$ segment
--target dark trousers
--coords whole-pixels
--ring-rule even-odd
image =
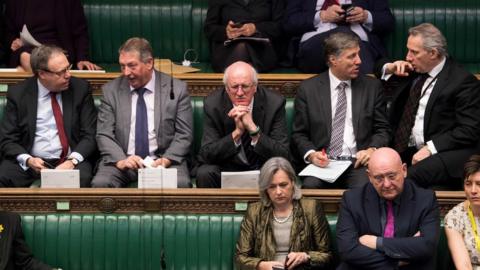
[[[15,161],[6,159],[0,163],[0,187],[27,187],[31,185],[35,180],[40,179],[40,174],[31,169],[24,171],[20,166],[16,160]],[[80,170],[80,187],[90,187],[90,183],[92,178],[92,166],[86,159],[74,168]]]
[[[343,26],[339,26],[339,27],[312,37],[306,41],[299,44],[299,51],[297,55],[297,63],[300,70],[305,73],[320,73],[328,69],[327,60],[324,56],[324,40],[333,33],[340,32],[346,32],[355,34],[349,27]],[[362,62],[360,66],[360,72],[363,74],[373,73],[374,64],[379,55],[372,46],[368,42],[360,41],[360,57]]]

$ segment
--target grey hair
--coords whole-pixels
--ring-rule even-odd
[[[226,87],[227,85],[229,73],[232,71],[233,66],[237,61],[226,68],[223,75],[223,83]],[[247,62],[246,64],[251,67],[252,78],[251,78],[254,85],[258,85],[258,74],[255,68],[249,64]],[[239,62],[241,62],[240,60]]]
[[[65,51],[61,48],[57,46],[53,45],[41,45],[33,50],[31,54],[30,60],[30,64],[33,72],[36,76],[40,70],[44,70],[48,71],[49,70],[48,66],[48,62],[50,58],[54,55],[61,54],[65,54]]]
[[[149,59],[153,59],[153,50],[148,40],[138,37],[133,37],[124,42],[121,46],[118,51],[119,53],[120,54],[124,52],[135,52],[139,53],[140,59],[143,63],[147,63]]]
[[[284,171],[292,182],[294,189],[293,195],[293,199],[297,200],[301,198],[302,194],[301,193],[300,187],[296,185],[296,174],[292,166],[289,161],[282,157],[274,157],[266,161],[262,167],[260,171],[259,182],[258,184],[259,188],[259,193],[262,203],[269,205],[271,201],[267,193],[267,189],[268,189],[270,185],[274,175],[276,173],[280,170]]]
[[[332,56],[338,57],[344,50],[359,47],[359,38],[355,34],[342,32],[337,32],[328,36],[324,41],[324,58],[328,66],[330,64],[329,57]]]
[[[422,23],[422,24],[409,28],[409,36],[420,36],[423,41],[423,46],[427,51],[431,51],[435,49],[439,52],[440,56],[448,57],[447,44],[446,39],[439,29],[432,24],[428,23]]]

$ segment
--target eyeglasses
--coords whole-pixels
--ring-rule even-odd
[[[242,91],[247,92],[252,89],[253,84],[240,84],[236,85],[228,86],[229,91],[233,92],[237,92],[238,90],[242,89]]]
[[[376,182],[380,184],[383,183],[387,178],[390,182],[394,182],[397,181],[398,172],[391,172],[381,175],[377,175],[373,176],[373,178]]]
[[[72,69],[73,65],[74,64],[70,64],[68,67],[60,71],[55,72],[50,70],[46,69],[44,71],[54,74],[60,77],[62,77],[68,72]]]

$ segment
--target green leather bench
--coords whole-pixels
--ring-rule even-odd
[[[177,63],[182,62],[184,53],[188,49],[193,49],[197,52],[199,64],[195,64],[205,72],[212,72],[209,63],[209,45],[203,31],[203,25],[208,5],[208,0],[82,0],[89,27],[91,59],[111,71],[119,71],[117,49],[128,38],[134,36],[142,36],[151,41],[156,57],[173,59]],[[404,58],[406,53],[405,47],[408,28],[423,22],[431,22],[438,26],[443,32],[448,40],[449,50],[452,55],[474,73],[480,73],[480,0],[390,0],[389,2],[396,19],[396,30],[386,39],[387,47],[390,54],[395,59]],[[286,71],[276,69],[273,73]]]
[[[108,270],[113,269],[119,270],[124,269],[161,269],[162,249],[167,269],[185,269],[189,270],[200,269],[210,270],[223,269],[234,269],[233,256],[243,214],[237,214],[71,214],[55,213],[57,214],[23,214],[22,219],[26,239],[36,257],[54,266],[69,270],[88,269]],[[454,269],[452,263],[444,235],[442,230],[441,240],[437,249],[437,269]],[[331,229],[332,249],[335,250],[335,230],[336,216],[327,216]]]

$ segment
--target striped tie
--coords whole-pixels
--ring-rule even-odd
[[[336,89],[338,90],[338,95],[336,107],[335,114],[332,124],[332,132],[329,147],[329,152],[330,156],[335,158],[341,155],[342,151],[345,122],[346,115],[347,103],[345,89],[348,86],[346,82],[341,82]]]

